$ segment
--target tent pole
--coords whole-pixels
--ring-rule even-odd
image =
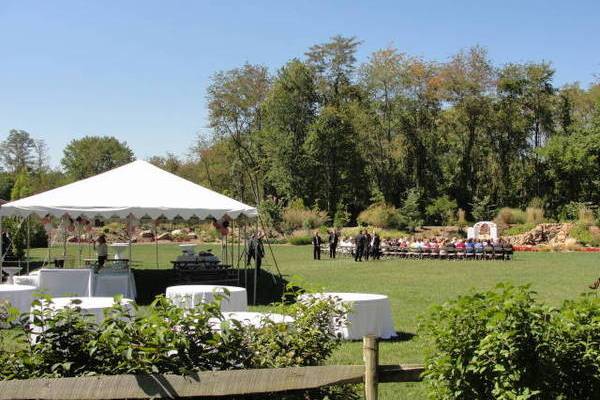
[[[78,259],[79,257],[78,266],[81,267],[82,265],[82,252],[83,250],[81,244],[81,238],[82,234],[81,225],[81,218],[77,223],[77,235],[78,235],[77,239],[78,247]]]
[[[158,234],[158,220],[156,220],[155,223],[155,232],[154,236],[155,246],[155,254],[156,264],[156,268],[159,269],[158,250],[158,238],[157,240]]]
[[[30,223],[31,215],[27,216],[27,245],[26,258],[27,256],[26,269],[28,275],[30,271]]]

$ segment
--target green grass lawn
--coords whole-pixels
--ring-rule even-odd
[[[382,342],[380,349],[380,359],[382,363],[418,363],[423,361],[426,345],[418,333],[418,322],[432,304],[441,303],[471,290],[490,289],[500,282],[510,282],[517,285],[530,284],[538,292],[540,300],[552,305],[559,305],[563,300],[579,296],[600,274],[600,254],[568,253],[517,253],[514,260],[509,262],[417,260],[386,260],[357,263],[347,258],[312,260],[312,250],[310,246],[294,246],[282,245],[273,247],[280,269],[287,279],[309,290],[341,291],[379,293],[389,296],[396,330],[407,334],[410,339],[404,341]],[[381,386],[381,399],[417,399],[426,398],[423,384],[386,384]],[[329,361],[333,364],[361,364],[361,342],[345,342]],[[147,268],[155,268],[155,247],[148,244],[133,246],[133,259],[139,261]],[[176,244],[162,244],[159,250],[159,262],[162,268],[170,268],[169,262],[180,252]],[[39,249],[32,251],[32,255],[44,256],[47,251]],[[213,249],[218,256],[221,250],[218,245],[202,247]],[[69,254],[78,255],[76,246],[69,246]],[[268,258],[266,268],[274,272],[273,262]],[[58,255],[61,251],[53,248],[53,254]]]

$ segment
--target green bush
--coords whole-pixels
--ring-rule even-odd
[[[34,302],[35,311],[30,315],[23,316],[22,322],[25,327],[31,317],[35,326],[43,326],[44,330],[37,330],[35,339],[20,351],[0,353],[0,380],[48,377],[68,377],[89,375],[140,374],[154,373],[183,375],[200,371],[321,365],[340,344],[335,332],[338,327],[333,321],[343,321],[346,310],[332,300],[311,298],[291,306],[275,305],[294,319],[294,324],[276,323],[265,319],[261,328],[224,319],[220,311],[220,297],[216,301],[188,310],[175,306],[166,298],[160,297],[142,314],[136,311],[132,316],[129,308],[119,304],[107,310],[103,321],[99,324],[83,315],[74,302],[73,307],[57,311],[48,307],[50,298]],[[297,395],[282,395],[286,399],[353,399],[357,397],[351,386],[306,391]],[[220,330],[213,330],[214,323],[219,326]]]
[[[583,245],[596,246],[600,246],[600,235],[592,233],[589,226],[585,223],[577,222],[573,227],[570,232],[570,236],[576,240]]]
[[[293,235],[295,236],[291,236],[288,240],[288,243],[292,245],[307,245],[312,243],[312,237],[309,235]]]
[[[505,207],[500,209],[495,219],[494,220],[497,224],[506,225],[522,224],[526,223],[527,217],[526,213],[523,210],[514,208]]]
[[[283,229],[286,233],[290,233],[298,229],[315,229],[325,224],[329,219],[325,211],[307,209],[303,206],[296,203],[298,202],[292,202],[283,212],[282,220],[283,218]]]
[[[426,360],[424,377],[432,399],[592,399],[597,398],[600,390],[600,301],[597,297],[585,296],[578,300],[565,302],[558,311],[537,303],[534,294],[528,287],[512,287],[508,285],[499,285],[496,290],[464,296],[434,308],[426,321],[421,325],[421,329],[434,346]]]
[[[503,231],[503,235],[507,236],[511,236],[518,235],[525,233],[535,228],[535,224],[532,224],[526,223],[524,224],[523,224],[512,226],[504,230]]]
[[[398,210],[391,205],[384,203],[377,203],[370,206],[359,214],[357,221],[360,225],[373,226],[380,228],[398,228],[400,225],[400,220]]]
[[[448,196],[444,195],[437,198],[430,204],[426,208],[426,214],[429,218],[430,222],[434,225],[452,225],[455,221],[455,213],[457,208],[457,204],[456,200],[451,200]]]

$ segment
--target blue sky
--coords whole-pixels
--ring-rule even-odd
[[[308,46],[326,41],[335,34],[356,36],[364,42],[358,54],[359,61],[365,61],[370,52],[392,44],[405,53],[443,61],[460,49],[477,44],[486,47],[495,63],[502,64],[513,61],[551,61],[556,69],[556,85],[579,80],[586,87],[600,71],[600,1],[425,1],[180,1],[122,1],[0,0],[0,140],[13,128],[28,130],[34,137],[44,139],[50,147],[51,163],[58,166],[64,147],[71,139],[87,135],[111,135],[128,142],[139,159],[170,151],[181,155],[187,151],[197,133],[206,129],[205,89],[213,72],[241,66],[244,62],[265,64],[273,71],[292,57],[302,57]]]

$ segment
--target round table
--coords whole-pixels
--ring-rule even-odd
[[[47,305],[44,301],[44,307],[49,307],[50,309],[57,310],[69,307],[76,308],[80,308],[82,312],[93,316],[97,323],[104,321],[104,310],[109,308],[116,304],[113,297],[56,297],[51,299],[52,303]],[[133,310],[133,300],[124,298],[121,303],[130,310]]]
[[[292,317],[280,314],[272,313],[248,312],[224,312],[223,314],[224,320],[235,320],[240,322],[244,326],[253,326],[259,328],[263,326],[267,320],[277,324],[285,323],[286,324],[290,324],[295,321]],[[220,330],[220,320],[211,318],[208,324],[214,324],[212,329]]]
[[[0,300],[6,300],[12,306],[18,309],[22,312],[26,312],[29,310],[34,299],[33,294],[38,290],[35,286],[11,284],[0,284]]]
[[[336,293],[331,292],[327,293],[306,294],[299,297],[300,301],[310,299],[310,297],[323,298],[333,298],[348,306],[350,310],[347,316],[347,321],[337,332],[342,338],[350,340],[358,340],[368,335],[374,335],[380,338],[388,339],[397,335],[393,325],[391,313],[391,309],[388,297],[384,295],[363,293]]]
[[[221,300],[221,311],[247,311],[247,294],[246,289],[240,287],[217,285],[179,285],[166,288],[166,296],[176,305],[183,308],[192,308],[200,304],[212,302],[215,298],[215,294],[222,295],[225,297]],[[229,296],[225,293],[225,289],[229,292]]]

